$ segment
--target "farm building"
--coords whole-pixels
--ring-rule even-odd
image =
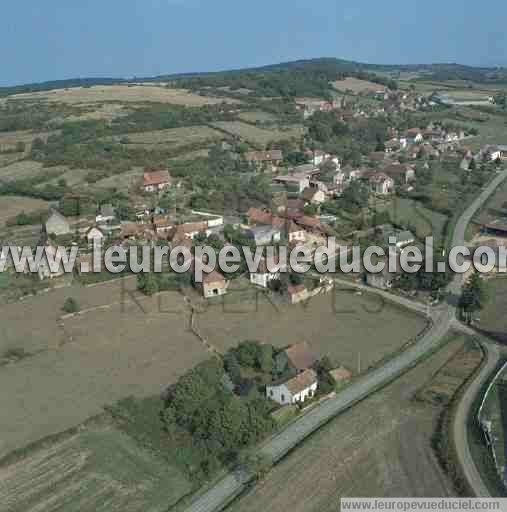
[[[351,380],[353,376],[352,372],[348,369],[342,366],[339,367],[334,369],[329,372],[330,375],[336,383],[345,383]]]
[[[202,282],[197,282],[193,279],[194,286],[197,290],[201,292],[204,298],[208,298],[220,296],[225,295],[227,291],[228,284],[224,276],[216,271],[214,270],[210,272],[203,272]]]
[[[284,382],[266,386],[266,394],[268,398],[282,405],[300,403],[304,403],[306,399],[311,398],[314,396],[318,386],[317,374],[314,370],[308,369]]]
[[[282,373],[287,370],[293,370],[297,372],[301,372],[313,367],[317,361],[315,356],[310,349],[307,342],[300,342],[302,343],[295,344],[282,351],[276,355],[276,367],[278,372]]]
[[[53,211],[52,213],[46,222],[45,226],[46,234],[51,235],[59,236],[69,234],[71,230],[70,225],[66,218],[57,211]]]

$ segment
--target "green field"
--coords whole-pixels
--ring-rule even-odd
[[[480,322],[479,324],[481,328],[496,334],[503,338],[507,332],[507,317],[503,314],[507,307],[507,278],[505,276],[489,279],[486,283],[487,294],[489,299],[484,310],[480,312]]]
[[[429,209],[414,200],[402,198],[394,198],[392,202],[386,206],[380,208],[388,211],[393,222],[396,224],[408,227],[414,227],[416,236],[420,239],[433,235],[436,245],[440,244],[444,240],[445,234],[445,229],[448,218],[444,215]]]
[[[442,119],[443,123],[448,122],[454,123],[458,122],[462,125],[468,128],[475,128],[479,131],[479,135],[470,139],[466,143],[472,150],[476,151],[486,144],[507,144],[507,115],[498,115],[486,114],[489,119],[485,122],[456,120],[456,118],[446,118]],[[468,109],[469,112],[476,115],[481,114],[477,111]]]
[[[167,464],[163,459],[139,447],[132,438],[109,425],[91,425],[76,430],[57,439],[45,441],[13,461],[7,461],[0,465],[0,501],[3,512],[25,512],[65,510],[67,512],[163,512],[191,490],[190,483],[178,469]]]
[[[239,121],[218,121],[211,125],[222,130],[233,136],[237,136],[246,141],[252,144],[261,147],[265,147],[269,142],[284,140],[294,138],[300,138],[303,134],[303,127],[300,125],[293,125],[285,128],[269,129],[264,129]]]

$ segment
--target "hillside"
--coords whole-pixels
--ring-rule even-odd
[[[336,79],[336,75],[354,73],[368,73],[384,75],[390,78],[397,78],[402,73],[411,73],[416,81],[419,77],[438,81],[459,80],[471,81],[483,83],[492,83],[507,82],[507,68],[476,67],[452,63],[446,64],[429,64],[391,65],[364,63],[334,58],[317,58],[306,60],[300,60],[269,65],[253,68],[236,69],[217,72],[197,72],[162,75],[151,77],[136,77],[131,80],[111,77],[79,78],[41,82],[8,87],[0,87],[0,97],[14,94],[77,87],[88,87],[96,85],[109,85],[123,83],[134,80],[136,82],[148,82],[175,81],[179,84],[209,86],[228,86],[235,87],[238,82],[252,83],[275,77],[286,78],[287,74],[300,76],[317,77],[327,81]]]

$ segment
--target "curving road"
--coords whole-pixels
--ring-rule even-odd
[[[500,360],[500,352],[498,346],[491,343],[483,343],[482,345],[486,354],[486,359],[473,381],[469,384],[456,409],[452,426],[453,439],[457,457],[465,478],[476,497],[490,497],[491,495],[476,466],[471,453],[468,441],[468,419],[473,412],[473,406],[483,386],[488,380],[497,367]]]
[[[335,397],[326,401],[294,422],[263,445],[261,452],[277,461],[309,435],[325,423],[370,394],[380,387],[385,385],[416,364],[423,357],[436,348],[452,328],[457,326],[455,306],[451,302],[429,310],[429,314],[432,324],[429,330],[412,346],[399,355],[389,361],[385,365],[358,379],[345,390]],[[220,510],[239,494],[245,487],[249,477],[245,475],[230,473],[205,493],[192,502],[185,512],[216,512]],[[492,180],[461,216],[456,224],[452,240],[452,247],[464,245],[465,231],[472,217],[501,183],[507,178],[507,169]],[[449,286],[450,295],[459,296],[463,283],[463,276],[457,274]],[[467,444],[465,438],[460,439],[460,445]],[[473,466],[471,456],[467,462]]]

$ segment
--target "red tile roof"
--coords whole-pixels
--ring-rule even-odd
[[[303,342],[291,346],[285,350],[285,353],[291,366],[298,370],[305,370],[313,367],[317,360],[316,358],[310,349],[307,342]],[[293,287],[299,289],[297,293],[305,289],[304,284]]]
[[[304,291],[306,288],[304,284],[300,284],[302,285],[289,285],[287,289],[289,295],[295,295]]]
[[[314,385],[317,381],[317,375],[314,370],[308,369],[300,374],[285,382],[285,385],[290,392],[294,395],[299,393],[304,390],[309,388]]]
[[[165,184],[171,182],[171,177],[169,171],[166,169],[161,169],[157,170],[151,169],[144,169],[144,186],[156,186]]]
[[[245,153],[245,160],[253,162],[263,162],[270,161],[270,162],[283,160],[283,155],[281,150],[272,150],[270,151],[254,151]]]

